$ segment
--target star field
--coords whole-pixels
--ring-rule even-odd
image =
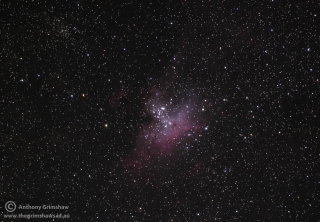
[[[1,197],[1,219],[5,213],[4,205],[8,200],[19,204],[42,205],[69,205],[69,210],[56,212],[70,214],[69,221],[317,221],[319,217],[320,159],[319,129],[320,87],[319,61],[320,7],[317,1],[294,3],[279,0],[255,1],[172,1],[168,2],[112,1],[51,1],[24,0],[15,2],[0,2],[0,34],[1,44],[0,63],[1,83],[0,92]],[[39,213],[38,211],[17,210],[13,213]]]

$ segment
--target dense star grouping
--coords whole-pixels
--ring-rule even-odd
[[[151,89],[151,95],[145,105],[146,114],[150,117],[149,121],[144,125],[137,138],[135,149],[132,154],[127,157],[131,160],[124,166],[131,165],[135,166],[140,169],[142,164],[147,165],[152,164],[152,162],[166,157],[166,156],[176,152],[181,152],[181,150],[187,150],[199,142],[198,140],[202,130],[209,129],[203,126],[207,118],[202,112],[204,112],[204,108],[200,108],[198,104],[194,102],[197,101],[195,93],[191,90],[184,95],[182,97],[175,93],[167,93],[160,90]]]
[[[147,130],[145,137],[149,137],[151,134],[151,139],[160,144],[162,150],[169,149],[170,151],[170,144],[166,145],[163,143],[171,143],[175,140],[179,140],[181,136],[189,136],[195,133],[197,129],[201,127],[199,121],[199,111],[196,112],[197,106],[190,97],[186,102],[175,101],[179,99],[176,97],[165,99],[163,94],[161,92],[157,92],[148,102],[147,106],[147,110],[153,118],[152,122],[147,128],[152,130]]]

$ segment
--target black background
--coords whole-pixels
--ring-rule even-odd
[[[320,88],[319,61],[319,3],[312,1],[293,3],[286,1],[224,1],[210,2],[170,1],[166,3],[138,1],[27,1],[5,2],[0,3],[1,81],[0,93],[1,196],[1,200],[38,205],[69,205],[70,221],[300,221],[315,221],[319,211],[319,94]],[[131,155],[136,146],[136,138],[143,127],[153,118],[145,112],[145,101],[150,95],[150,89],[172,80],[175,74],[181,89],[193,88],[199,91],[199,105],[205,98],[213,104],[205,115],[210,121],[199,142],[186,153],[181,146],[170,158],[164,157],[156,169],[151,161],[145,176],[124,167],[123,161]],[[170,71],[174,64],[177,74]]]

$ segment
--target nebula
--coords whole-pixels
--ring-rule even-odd
[[[182,142],[184,137],[188,137],[193,136],[200,127],[200,124],[195,111],[195,96],[191,92],[186,94],[188,96],[182,96],[177,93],[170,97],[160,90],[156,90],[156,92],[151,96],[146,104],[146,112],[152,116],[152,120],[151,122],[143,133],[144,139],[151,141],[151,145],[161,153],[167,153],[172,151]]]
[[[148,91],[148,96],[145,101],[144,113],[148,120],[139,133],[137,137],[135,147],[124,161],[125,167],[133,167],[141,173],[141,170],[153,163],[162,161],[162,160],[182,151],[184,152],[195,147],[201,138],[201,131],[206,129],[207,120],[208,115],[203,108],[203,98],[201,98],[200,93],[184,84],[179,83],[166,80],[158,84],[158,87],[151,87]]]

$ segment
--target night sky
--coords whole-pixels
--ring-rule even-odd
[[[246,1],[153,1],[54,1],[26,0],[0,3],[0,72],[1,76],[0,97],[0,124],[1,168],[0,200],[33,205],[68,205],[71,209],[57,212],[70,214],[70,219],[62,221],[301,221],[318,221],[320,208],[320,120],[320,65],[320,6],[318,1],[301,1],[296,3],[284,0]],[[20,213],[37,211],[16,210]]]

